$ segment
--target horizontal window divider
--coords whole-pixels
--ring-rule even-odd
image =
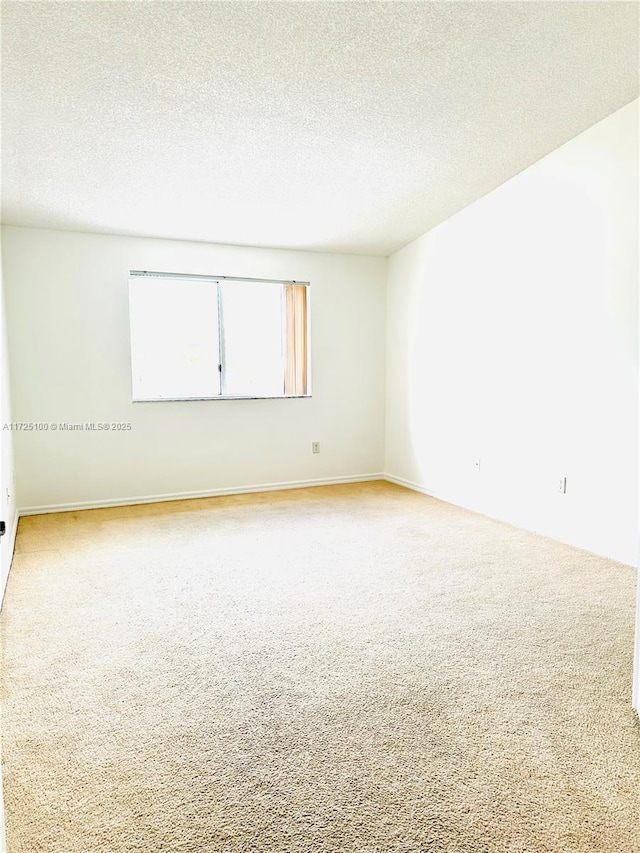
[[[176,280],[194,280],[215,282],[224,281],[235,281],[249,283],[292,284],[303,286],[309,286],[310,282],[306,281],[273,279],[252,277],[223,276],[192,274],[179,273],[159,272],[140,270],[130,270],[129,277],[154,278],[166,278]]]

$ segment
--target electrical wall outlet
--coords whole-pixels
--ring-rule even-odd
[[[563,477],[559,479],[558,484],[558,492],[562,494],[566,493],[567,477]]]
[[[312,442],[312,452],[315,454],[320,453],[320,443],[316,441],[317,442]]]

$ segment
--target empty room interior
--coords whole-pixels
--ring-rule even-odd
[[[637,578],[639,543],[639,5],[635,2],[185,2],[3,1],[2,8],[1,674],[2,796],[0,851],[26,853],[640,853],[640,650]]]

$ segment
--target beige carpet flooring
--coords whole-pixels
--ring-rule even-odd
[[[3,763],[9,853],[437,853],[572,851],[640,852],[640,726],[630,707],[635,572],[631,569],[382,482],[23,518],[3,611]]]

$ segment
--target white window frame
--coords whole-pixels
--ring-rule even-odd
[[[130,270],[128,279],[129,287],[132,279],[141,278],[164,278],[174,280],[206,281],[218,285],[223,282],[259,283],[286,285],[296,284],[307,288],[306,307],[306,360],[307,367],[306,376],[307,394],[253,395],[231,395],[223,393],[225,377],[224,336],[223,310],[220,287],[217,288],[218,310],[218,369],[220,394],[209,396],[138,397],[134,394],[132,361],[130,361],[130,372],[132,379],[131,394],[133,403],[179,402],[196,401],[284,399],[304,399],[312,397],[311,338],[311,295],[310,282],[306,281],[213,275],[160,272],[155,272],[144,270]],[[130,317],[129,329],[131,340],[133,333]]]

